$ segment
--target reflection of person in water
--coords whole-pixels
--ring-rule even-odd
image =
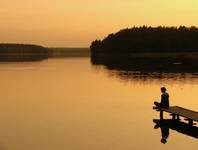
[[[167,142],[167,141],[169,134],[169,126],[165,124],[164,125],[163,123],[159,125],[158,123],[155,127],[155,129],[156,129],[160,127],[161,131],[161,135],[162,139],[161,137],[161,143],[166,144]]]
[[[158,102],[154,102],[154,103],[156,107],[152,107],[155,109],[160,108],[158,107],[165,108],[169,107],[169,95],[166,91],[166,89],[167,88],[163,87],[161,89],[162,94],[161,97],[161,102],[160,103]]]
[[[161,141],[164,145],[167,141],[167,139],[169,135],[169,127],[167,126],[162,126],[160,127],[161,129],[161,134],[162,138]]]

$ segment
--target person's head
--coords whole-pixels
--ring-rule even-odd
[[[166,88],[165,87],[161,87],[161,92],[164,93],[166,92]]]

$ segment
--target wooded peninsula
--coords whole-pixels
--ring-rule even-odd
[[[163,26],[156,27],[152,27],[142,26],[140,27],[135,27],[131,28],[123,29],[116,33],[109,34],[107,37],[102,40],[97,40],[93,41],[90,47],[91,49],[91,54],[103,53],[110,54],[114,54],[118,53],[118,54],[141,53],[149,53],[158,52],[162,53],[171,52],[198,52],[198,28],[193,26],[191,27],[179,26],[181,27],[161,27]]]
[[[102,40],[97,40],[93,41],[90,47],[91,51],[91,60],[92,64],[97,65],[103,65],[110,69],[124,70],[131,71],[142,71],[181,72],[198,72],[198,27],[187,27],[183,26],[177,27],[161,27],[163,26],[155,27],[151,27],[143,26],[141,27],[135,27],[128,29],[123,29],[116,33],[112,33]]]

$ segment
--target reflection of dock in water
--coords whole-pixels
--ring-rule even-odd
[[[166,128],[167,130],[171,129],[180,133],[186,135],[190,136],[194,138],[198,138],[198,127],[194,126],[189,126],[189,124],[182,122],[178,120],[166,119],[162,120],[158,119],[154,119],[153,121],[155,124],[155,129],[160,128]],[[163,130],[162,131],[163,133]]]

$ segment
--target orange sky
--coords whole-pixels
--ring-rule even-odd
[[[118,31],[120,29],[134,26],[145,25],[157,26],[159,25],[176,26],[181,25],[192,26],[190,25],[198,26],[198,0],[1,0],[0,5],[0,43],[7,43],[11,42],[18,43],[32,43],[52,47],[88,47],[91,41],[97,38],[103,38],[109,33]]]

